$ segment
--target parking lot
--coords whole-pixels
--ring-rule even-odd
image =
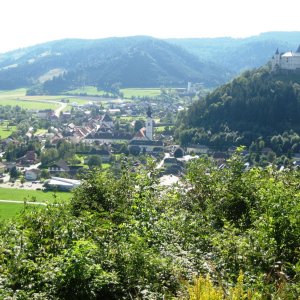
[[[0,187],[5,188],[11,188],[16,189],[16,188],[32,190],[42,190],[43,188],[43,183],[41,183],[37,181],[30,182],[26,182],[23,184],[22,185],[20,181],[17,181],[13,183],[12,182],[0,183]]]

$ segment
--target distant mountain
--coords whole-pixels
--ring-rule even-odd
[[[200,59],[204,61],[210,61],[227,69],[229,73],[238,75],[242,71],[258,67],[266,64],[275,52],[277,48],[281,51],[285,51],[296,50],[300,43],[300,32],[267,32],[259,35],[246,38],[232,38],[228,37],[220,38],[205,38],[183,39],[168,39],[167,41],[175,45],[181,46],[184,49],[195,55]]]
[[[124,38],[111,38],[96,40],[79,40],[75,39],[55,41],[23,49],[17,50],[0,55],[0,89],[7,89],[25,86],[39,85],[43,92],[53,93],[78,87],[84,84],[103,87],[118,83],[122,87],[146,87],[173,86],[186,86],[188,81],[197,82],[202,82],[207,86],[216,86],[229,79],[229,75],[226,70],[210,62],[203,62],[195,56],[182,48],[162,40],[141,36]]]
[[[101,88],[108,88],[113,85],[123,87],[149,87],[172,86],[181,87],[186,86],[188,81],[195,82],[201,82],[207,87],[215,87],[227,82],[242,71],[265,65],[270,59],[278,47],[280,51],[295,50],[300,43],[300,32],[270,32],[251,37],[238,39],[228,38],[170,39],[162,40],[144,36],[121,38],[111,38],[92,40],[69,39],[50,42],[5,53],[0,55],[0,89],[11,89],[19,87],[34,87],[33,91],[40,93],[57,93],[87,85],[92,85]]]

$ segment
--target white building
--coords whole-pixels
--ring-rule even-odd
[[[153,139],[153,123],[152,114],[150,106],[149,105],[147,112],[146,129],[146,136],[151,142]]]
[[[300,71],[300,46],[299,46],[296,52],[291,51],[283,53],[279,53],[278,48],[277,50],[271,61],[272,66],[272,70],[273,72],[285,70],[288,71]]]

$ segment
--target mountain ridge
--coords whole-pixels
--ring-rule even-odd
[[[66,39],[53,41],[15,50],[0,54],[0,89],[13,89],[19,87],[27,87],[38,86],[41,93],[58,93],[62,91],[88,84],[102,88],[116,83],[123,87],[149,87],[172,86],[181,87],[186,86],[188,81],[203,83],[205,87],[216,87],[232,79],[244,70],[255,68],[267,63],[278,47],[282,52],[297,48],[300,42],[300,32],[267,32],[259,35],[245,38],[232,38],[228,37],[214,38],[178,39],[157,39],[149,36],[115,37],[91,40],[79,39]],[[40,82],[40,78],[44,78],[44,82]],[[56,70],[61,70],[57,74]]]

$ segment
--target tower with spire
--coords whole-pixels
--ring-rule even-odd
[[[148,106],[147,112],[146,129],[146,137],[150,140],[152,141],[153,139],[153,126],[152,111],[150,106]]]

